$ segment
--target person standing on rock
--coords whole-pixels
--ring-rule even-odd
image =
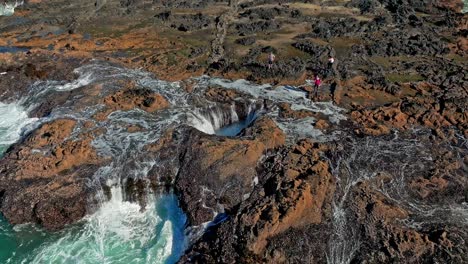
[[[328,59],[326,74],[326,76],[328,76],[334,74],[334,66],[335,60],[333,56],[331,54]]]
[[[314,82],[314,88],[313,95],[314,93],[314,98],[317,98],[318,96],[318,90],[321,84],[321,80],[319,76],[317,75],[315,75]]]
[[[330,56],[328,60],[328,69],[331,70],[335,61],[334,57]]]
[[[274,52],[270,52],[268,56],[268,68],[271,69],[272,69],[272,67],[276,57],[273,53]]]

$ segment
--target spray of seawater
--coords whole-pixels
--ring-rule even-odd
[[[149,201],[146,210],[142,210],[138,204],[124,201],[122,190],[116,186],[111,189],[112,198],[101,206],[98,211],[82,220],[79,225],[63,232],[58,240],[43,245],[32,253],[35,257],[30,260],[24,260],[23,263],[172,263],[176,262],[185,246],[185,239],[183,227],[185,220],[182,212],[177,206],[176,198],[172,195],[155,196]]]
[[[28,130],[28,126],[32,124],[38,120],[37,118],[29,118],[27,113],[25,109],[20,105],[16,103],[10,103],[6,104],[0,102],[0,155],[5,151],[7,147],[19,140],[22,135]]]

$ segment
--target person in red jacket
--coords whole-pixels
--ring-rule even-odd
[[[321,80],[319,76],[317,75],[315,75],[314,82],[314,88],[313,95],[314,93],[314,98],[317,98],[318,96],[318,90],[321,84]]]

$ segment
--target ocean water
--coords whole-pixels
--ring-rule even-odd
[[[141,213],[139,205],[121,201],[123,197],[119,193],[119,189],[113,189],[113,199],[103,204],[99,210],[76,224],[70,226],[59,232],[47,232],[32,225],[26,225],[11,227],[2,217],[0,221],[0,263],[117,263],[175,263],[179,258],[185,246],[184,226],[186,217],[177,205],[177,198],[173,195],[163,195],[155,197],[146,210]]]
[[[257,117],[257,115],[254,111],[253,113],[249,114],[246,119],[240,120],[229,125],[221,128],[216,131],[215,132],[216,135],[223,136],[236,136],[244,129],[254,122]]]

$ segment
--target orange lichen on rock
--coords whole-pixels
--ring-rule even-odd
[[[324,205],[329,202],[333,195],[334,191],[334,179],[329,170],[327,162],[319,160],[319,152],[322,151],[322,147],[307,140],[298,143],[297,148],[293,148],[284,156],[284,161],[287,165],[283,172],[283,176],[277,179],[275,185],[271,185],[267,184],[268,188],[262,190],[262,197],[255,206],[248,207],[243,214],[239,216],[242,224],[248,229],[255,230],[257,237],[248,243],[249,249],[257,254],[261,253],[267,245],[267,239],[281,233],[292,227],[301,227],[310,224],[314,224],[321,223],[323,215],[327,214],[328,208]]]
[[[286,137],[283,131],[279,129],[275,122],[270,118],[261,118],[257,120],[253,126],[247,129],[248,133],[254,135],[256,140],[260,142],[264,145],[265,149],[273,149],[281,146],[285,144]]]
[[[227,138],[219,141],[214,141],[209,138],[203,138],[198,144],[194,146],[194,151],[202,153],[206,153],[200,161],[201,169],[206,170],[212,168],[222,160],[223,164],[218,171],[212,171],[221,177],[229,177],[235,174],[247,175],[251,175],[255,174],[255,169],[259,160],[266,150],[278,147],[285,143],[285,135],[276,125],[274,121],[269,118],[263,118],[258,120],[249,132],[255,136],[254,140],[242,139],[231,139]],[[250,177],[246,177],[248,180]]]
[[[432,194],[432,193],[440,191],[445,189],[448,185],[448,181],[444,179],[441,177],[431,177],[430,179],[426,179],[421,177],[420,178],[413,180],[410,184],[411,188],[416,191],[421,198],[425,198]]]
[[[91,144],[92,138],[86,138],[82,140],[74,140],[69,138],[73,129],[77,121],[65,119],[59,119],[51,123],[45,124],[42,127],[35,131],[33,135],[27,139],[26,144],[19,151],[15,153],[17,159],[16,161],[17,169],[15,179],[20,180],[39,177],[46,178],[53,177],[63,171],[85,164],[96,164],[100,162]],[[48,155],[43,154],[45,151]]]
[[[319,129],[324,130],[329,128],[330,126],[330,124],[326,121],[322,119],[321,119],[317,121],[314,126]]]
[[[91,142],[93,138],[93,133],[86,133],[77,138],[73,138],[72,133],[78,121],[68,119],[58,119],[42,125],[22,142],[13,146],[0,162],[0,172],[3,176],[0,180],[0,190],[3,190],[4,194],[1,211],[11,224],[18,224],[28,222],[38,222],[48,229],[58,229],[67,224],[72,223],[82,218],[87,213],[87,204],[90,198],[86,183],[86,177],[90,177],[94,173],[97,166],[105,162],[104,158],[98,156]]]
[[[169,107],[169,103],[163,96],[148,89],[140,88],[128,87],[130,88],[125,88],[109,96],[104,99],[104,104],[108,106],[110,110],[114,111],[117,110],[130,110],[135,108],[139,108],[150,113],[162,109]]]

